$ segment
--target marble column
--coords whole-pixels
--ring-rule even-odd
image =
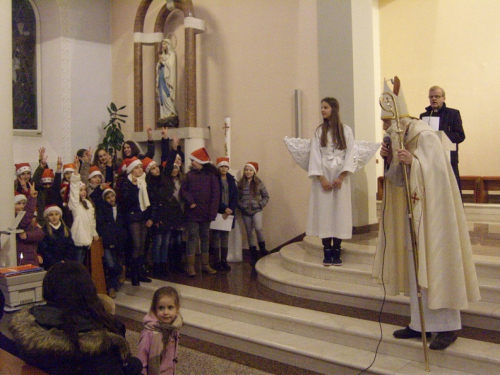
[[[333,96],[339,100],[341,120],[353,129],[356,140],[373,141],[380,141],[381,135],[380,112],[378,102],[380,91],[380,69],[378,49],[378,11],[377,4],[371,0],[351,0],[347,1],[318,1],[318,31],[319,47],[322,52],[319,56],[319,85],[320,97]],[[352,182],[353,226],[363,228],[377,223],[376,208],[376,170],[374,157],[370,163],[361,170],[354,174]]]
[[[0,166],[0,174],[2,177],[2,183],[0,183],[0,230],[5,230],[11,225],[14,218],[13,183],[14,176],[13,151],[13,113],[12,90],[12,14],[11,1],[0,1],[0,85],[3,89],[0,92],[0,148],[2,156]],[[9,252],[7,260],[1,256],[0,263],[7,265],[16,265],[16,259],[15,252]],[[1,241],[2,249],[2,254],[9,249],[9,245],[8,236],[2,235]]]

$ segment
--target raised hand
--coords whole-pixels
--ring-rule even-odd
[[[56,172],[59,173],[62,171],[62,166],[63,166],[62,162],[61,157],[58,157],[57,160],[57,168]]]
[[[80,166],[81,165],[80,158],[77,156],[75,156],[74,165],[75,163],[75,169],[74,174],[79,174]]]
[[[179,145],[180,141],[180,138],[176,136],[171,137],[173,138],[173,142],[172,147],[175,151]]]
[[[146,129],[146,130],[148,137],[148,141],[152,141],[153,140],[152,135],[153,130],[152,129],[149,125]]]
[[[45,151],[45,147],[41,147],[38,151],[39,151],[39,161],[43,160],[44,158]]]
[[[37,198],[38,194],[38,190],[37,192],[35,188],[35,183],[31,183],[30,182],[26,183],[28,184],[30,192],[30,194],[33,198]]]

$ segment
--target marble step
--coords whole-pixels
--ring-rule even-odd
[[[370,265],[370,270],[374,262],[375,251],[376,247],[376,240],[371,240],[369,244],[365,244],[352,243],[344,241],[342,244],[342,259],[345,265],[354,264],[360,264],[363,269],[367,268],[363,265]],[[477,274],[479,278],[495,279],[499,282],[495,285],[498,289],[499,297],[496,301],[500,302],[500,257],[480,255],[473,256],[475,262]],[[302,245],[306,253],[316,258],[320,263],[323,258],[323,248],[320,238],[313,236],[305,236]]]
[[[420,340],[395,340],[391,333],[399,327],[342,316],[221,293],[163,281],[154,280],[152,284],[135,287],[125,283],[116,297],[117,315],[140,321],[149,309],[152,295],[157,288],[167,285],[174,286],[181,294],[182,313],[185,323],[182,334],[230,348],[289,364],[323,374],[357,374],[372,362],[382,332],[383,339],[380,344],[374,365],[365,373],[370,374],[425,374],[422,344]],[[500,367],[500,345],[461,338],[446,350],[441,352],[429,351],[431,371],[440,374],[494,374]]]
[[[309,276],[315,271],[336,273],[347,266],[337,267],[324,267],[321,262],[301,265],[309,271],[301,273],[293,272],[284,267],[283,254],[298,254],[297,259],[304,258],[304,251],[298,243],[294,243],[282,248],[280,252],[265,257],[259,260],[256,266],[259,282],[274,290],[282,293],[312,300],[372,310],[379,311],[384,298],[383,291],[380,287],[372,282],[371,285],[361,282],[344,282],[334,278],[318,278]],[[469,309],[462,311],[462,325],[484,329],[500,331],[500,303],[480,301],[469,304]],[[409,304],[409,298],[402,294],[397,296],[386,296],[383,312],[396,314],[408,317],[410,313]]]

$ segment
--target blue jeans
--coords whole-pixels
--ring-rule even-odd
[[[112,288],[117,290],[119,282],[118,281],[120,275],[122,271],[122,267],[117,258],[115,252],[118,250],[115,248],[113,249],[107,248],[104,250],[103,263],[105,271],[106,284],[108,289]]]
[[[90,246],[75,246],[75,258],[74,260],[80,263],[85,264],[85,261],[86,255],[90,248]]]
[[[170,240],[171,230],[165,230],[161,233],[155,234],[152,237],[152,257],[153,263],[166,263],[168,258],[169,238]]]

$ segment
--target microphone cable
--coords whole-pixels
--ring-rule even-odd
[[[370,369],[373,365],[375,363],[380,345],[383,339],[382,320],[382,314],[386,299],[387,294],[384,279],[385,254],[386,250],[386,239],[385,222],[384,218],[386,206],[386,196],[387,192],[386,185],[386,176],[385,159],[384,161],[384,173],[383,190],[383,194],[381,216],[381,221],[382,223],[381,228],[384,242],[382,264],[382,276],[383,298],[381,306],[379,312],[378,317],[378,321],[380,333],[380,337],[377,344],[373,359],[369,366],[364,369],[356,375],[361,375]]]

